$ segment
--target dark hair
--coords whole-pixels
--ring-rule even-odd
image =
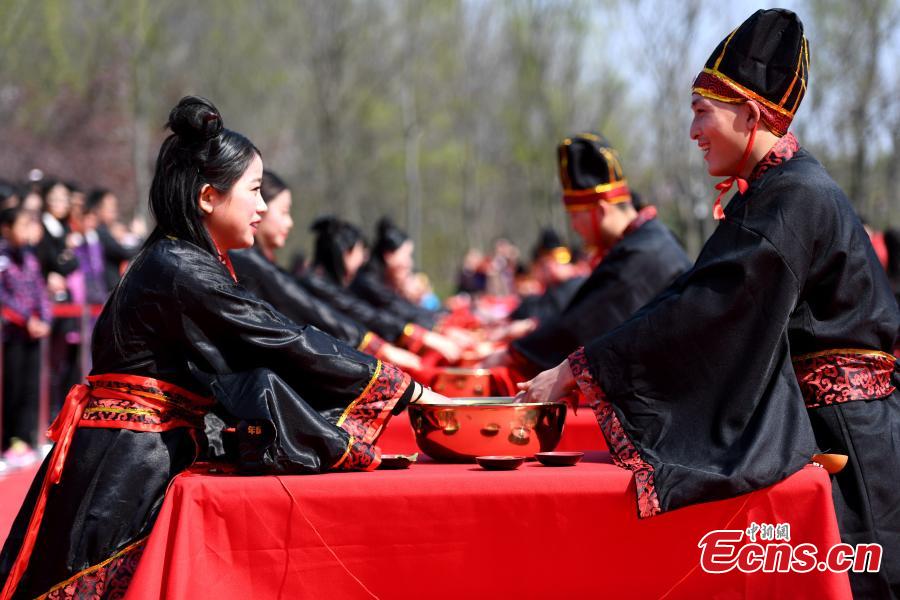
[[[0,210],[0,226],[11,226],[14,224],[21,214],[25,212],[24,208],[20,205],[17,205]]]
[[[277,175],[273,172],[268,170],[264,170],[261,183],[260,192],[263,200],[267,203],[285,190],[289,190],[289,186]]]
[[[353,248],[359,243],[365,243],[362,234],[358,228],[333,216],[319,217],[310,227],[317,235],[315,242],[313,264],[317,267],[321,267],[325,274],[342,286],[346,272],[344,265],[343,254]]]
[[[224,128],[223,120],[217,108],[206,98],[186,95],[171,111],[166,126],[172,131],[160,148],[149,198],[150,210],[156,221],[156,226],[145,244],[146,248],[165,236],[175,237],[195,244],[214,254],[216,250],[203,221],[197,200],[202,186],[206,183],[221,192],[227,192],[244,173],[255,156],[261,156],[260,151],[243,135]]]
[[[78,193],[82,193],[83,191],[79,184],[73,181],[62,181],[63,185],[68,189],[70,193],[74,194]]]
[[[46,211],[47,203],[47,198],[51,190],[57,186],[61,185],[69,192],[69,188],[61,181],[56,179],[48,179],[41,181],[39,192],[42,199],[42,209]]]
[[[389,217],[385,216],[380,219],[377,225],[376,239],[373,248],[373,257],[383,263],[383,254],[395,251],[410,238],[404,231],[397,227]]]
[[[14,197],[18,198],[21,204],[21,197],[19,191],[16,186],[9,182],[4,180],[0,180],[0,205],[4,204],[9,199]]]
[[[89,213],[95,211],[99,206],[104,198],[109,195],[113,195],[111,191],[105,188],[94,188],[89,194],[85,202],[84,210]]]

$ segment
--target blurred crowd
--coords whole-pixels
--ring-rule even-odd
[[[103,188],[85,189],[76,184],[43,177],[39,172],[33,172],[27,183],[0,181],[0,306],[2,310],[2,446],[4,463],[14,467],[32,463],[38,458],[34,449],[38,420],[39,372],[42,360],[40,339],[47,338],[45,354],[50,393],[50,412],[57,413],[69,388],[83,378],[81,315],[85,306],[94,308],[94,314],[116,284],[128,261],[138,250],[146,233],[146,225],[140,218],[125,224],[120,217],[118,199],[114,192]]]

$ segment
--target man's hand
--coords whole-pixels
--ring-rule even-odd
[[[562,399],[576,411],[577,403],[572,392],[577,385],[567,359],[558,366],[541,373],[531,380],[517,384],[520,391],[516,398],[516,402],[555,402]]]

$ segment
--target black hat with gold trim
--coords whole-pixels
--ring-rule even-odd
[[[571,262],[572,256],[570,251],[563,243],[557,232],[552,228],[543,228],[540,234],[537,246],[534,251],[534,258],[537,259],[548,256],[553,258],[554,261],[560,264],[567,264]]]
[[[806,91],[809,71],[809,55],[808,42],[803,33],[803,25],[795,13],[784,9],[757,10],[718,45],[693,83],[692,91],[704,97],[730,103],[736,103],[753,100],[759,105],[762,120],[775,135],[784,136]]]
[[[563,200],[567,211],[587,210],[596,207],[601,200],[610,203],[626,202],[631,200],[630,191],[622,169],[618,155],[603,136],[593,133],[582,133],[565,139],[558,147],[558,157],[560,181],[563,188]]]

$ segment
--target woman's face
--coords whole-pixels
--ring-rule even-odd
[[[101,224],[109,226],[118,220],[118,199],[114,194],[109,193],[102,198],[97,209],[97,216]]]
[[[395,280],[400,281],[408,275],[412,271],[413,265],[413,257],[414,245],[411,240],[406,240],[397,250],[390,252],[386,252],[383,256],[385,264],[389,273]]]
[[[23,210],[17,216],[11,225],[4,226],[2,232],[11,247],[16,248],[20,248],[31,244],[33,236],[32,232],[34,224],[37,222],[33,214]]]
[[[70,209],[70,194],[67,188],[62,184],[55,184],[47,193],[45,203],[46,207],[46,211],[58,220],[63,220],[68,216]]]
[[[747,108],[744,104],[732,104],[709,99],[693,93],[691,107],[694,115],[690,130],[691,139],[696,140],[707,164],[708,173],[713,176],[727,176],[736,175],[739,164],[747,144],[750,129],[747,125]]]
[[[358,271],[364,263],[366,259],[366,255],[365,248],[361,241],[356,243],[350,250],[346,251],[343,255],[345,274],[347,281],[352,281]]]
[[[260,193],[263,165],[261,158],[256,154],[244,173],[228,192],[221,192],[207,185],[201,191],[199,202],[200,208],[204,215],[204,222],[219,251],[223,253],[229,250],[252,247],[257,229],[267,208]]]
[[[294,223],[291,216],[292,196],[290,190],[285,189],[267,202],[268,209],[258,226],[257,233],[257,241],[266,248],[275,249],[283,248]]]

